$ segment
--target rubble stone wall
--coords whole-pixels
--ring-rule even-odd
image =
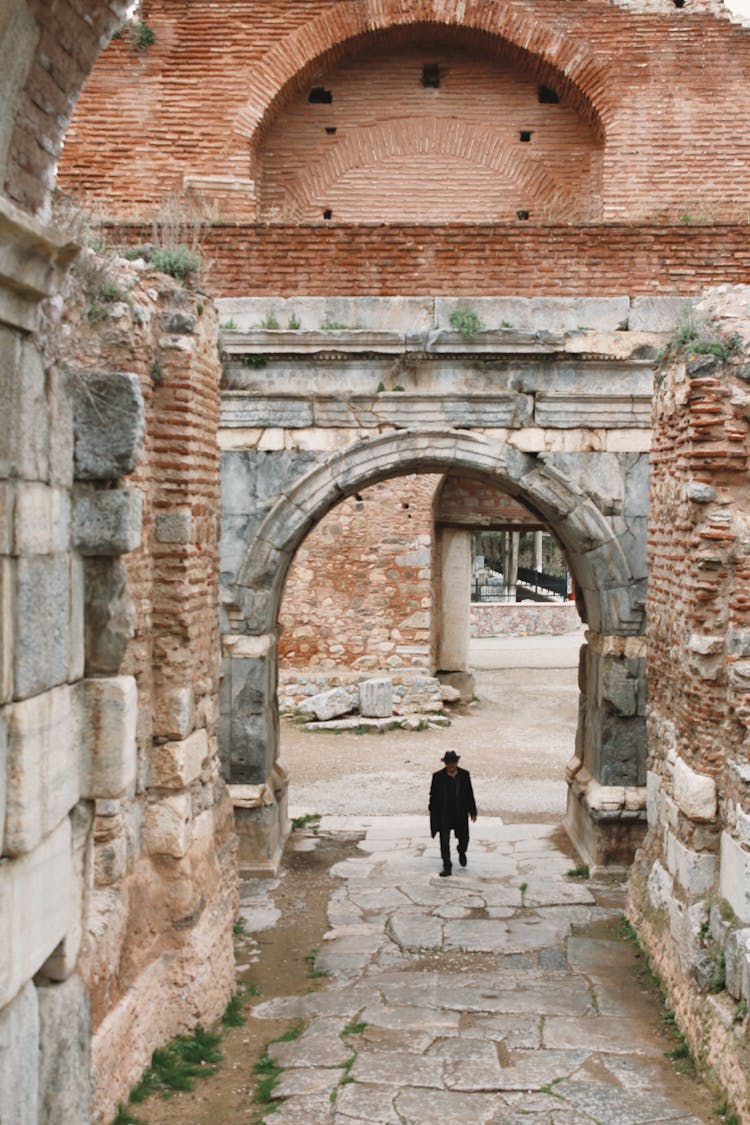
[[[721,287],[695,308],[698,337],[658,372],[654,412],[649,547],[648,676],[649,693],[648,834],[631,875],[630,910],[644,945],[664,980],[680,1026],[700,1064],[711,1067],[729,1091],[731,1107],[742,1122],[750,1121],[747,1005],[750,998],[750,779],[746,761],[750,742],[750,504],[748,500],[750,292],[746,287]]]

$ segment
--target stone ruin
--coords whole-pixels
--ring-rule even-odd
[[[717,2],[540,0],[491,6],[482,0],[352,0],[264,6],[266,20],[240,19],[205,0],[151,0],[154,47],[136,55],[125,36],[105,47],[127,10],[119,0],[0,0],[0,910],[0,1119],[19,1124],[106,1122],[159,1043],[220,1013],[233,987],[231,932],[237,901],[237,835],[260,867],[275,863],[287,833],[285,770],[277,755],[278,613],[293,553],[323,514],[360,488],[406,473],[453,475],[495,486],[530,508],[566,549],[588,633],[580,670],[581,730],[569,768],[568,828],[583,856],[602,866],[632,861],[630,911],[697,1060],[723,1082],[740,1121],[750,1121],[746,1049],[750,862],[748,748],[748,241],[750,34]],[[50,225],[50,197],[60,163],[59,182],[117,218],[122,245],[150,240],[152,213],[166,191],[203,199],[209,296],[125,261],[70,283],[77,241]],[[241,303],[218,360],[214,300],[290,303],[283,326]],[[450,528],[440,565],[463,567],[466,528]],[[248,62],[242,76],[224,62],[231,52]],[[231,799],[225,778],[254,792]],[[206,26],[223,51],[205,50]],[[688,307],[714,287],[691,321]]]

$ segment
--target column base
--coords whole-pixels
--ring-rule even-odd
[[[473,673],[469,671],[437,671],[434,676],[440,683],[448,685],[454,688],[460,692],[462,702],[469,702],[473,699],[475,691],[475,679]]]
[[[579,763],[574,773],[568,768],[569,785],[564,826],[581,859],[588,865],[591,874],[625,874],[630,867],[647,831],[646,798],[646,787],[600,786]]]
[[[273,877],[277,875],[285,846],[291,829],[288,814],[288,776],[283,766],[277,762],[274,767],[268,783],[260,785],[229,785],[234,811],[234,827],[239,840],[239,871],[241,877]]]

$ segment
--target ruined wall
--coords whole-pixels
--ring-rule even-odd
[[[750,181],[750,141],[744,126],[750,106],[750,35],[718,4],[613,5],[605,0],[536,0],[498,5],[479,0],[314,0],[280,4],[274,0],[228,0],[218,6],[206,0],[147,0],[142,11],[157,40],[148,50],[135,51],[127,34],[110,45],[89,81],[66,143],[61,169],[61,184],[103,202],[112,213],[155,204],[162,194],[190,187],[212,198],[225,218],[255,219],[258,198],[262,209],[295,204],[302,215],[323,213],[369,219],[392,218],[394,206],[425,219],[433,201],[437,218],[459,220],[475,207],[468,184],[483,185],[491,172],[492,219],[530,206],[533,222],[553,196],[545,185],[588,187],[602,219],[673,217],[732,218],[744,214]],[[440,88],[423,88],[421,65],[444,62]],[[294,192],[278,193],[281,174],[307,168]],[[331,104],[309,103],[309,91],[320,86],[333,94]],[[559,93],[557,106],[538,103],[541,84]],[[464,99],[467,60],[475,99]],[[577,191],[567,192],[571,217],[581,202]],[[449,190],[435,191],[438,170]],[[711,178],[704,175],[703,159],[711,161]],[[445,129],[447,113],[458,127]]]
[[[630,909],[642,939],[668,989],[669,1001],[699,1063],[711,1067],[730,1092],[730,1104],[742,1122],[750,1121],[747,1003],[750,998],[750,801],[747,762],[750,716],[750,600],[748,471],[750,403],[747,356],[750,349],[750,290],[725,286],[711,293],[696,309],[697,337],[663,366],[658,375],[654,413],[649,548],[648,678],[649,690],[648,836],[631,875]]]

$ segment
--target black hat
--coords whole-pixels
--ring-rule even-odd
[[[448,750],[443,756],[441,760],[445,763],[451,763],[458,762],[461,757],[454,752],[456,751]]]

